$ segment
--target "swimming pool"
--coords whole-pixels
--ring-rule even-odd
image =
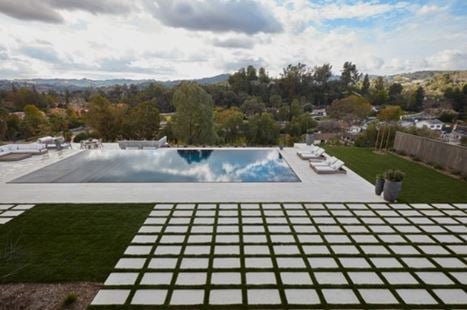
[[[277,149],[159,149],[157,150],[94,150],[84,151],[51,165],[14,180],[10,183],[116,183],[187,182],[193,183],[210,182],[300,182],[300,180]]]

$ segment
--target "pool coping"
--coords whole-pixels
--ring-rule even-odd
[[[279,151],[301,182],[209,183],[71,183],[67,184],[51,183],[33,183],[29,184],[7,183],[8,179],[0,182],[0,203],[121,203],[125,202],[142,203],[191,201],[222,202],[276,202],[299,201],[319,202],[324,201],[347,202],[383,202],[382,198],[375,195],[373,185],[346,167],[348,173],[344,175],[318,175],[309,167],[309,163],[299,158],[296,154],[297,148],[284,148]],[[26,165],[26,169],[18,169],[15,176],[10,179],[15,179],[60,160],[55,158],[38,162],[32,168]],[[81,151],[78,146],[71,152],[67,152],[61,157],[66,158]],[[118,144],[105,144],[105,148],[118,148]],[[222,149],[239,149],[237,148],[218,148]],[[271,149],[269,148],[250,148],[254,149]]]

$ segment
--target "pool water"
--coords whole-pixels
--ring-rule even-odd
[[[91,150],[81,152],[73,156],[14,180],[12,183],[135,183],[158,182],[301,182],[279,151],[271,149],[163,149],[156,150]]]

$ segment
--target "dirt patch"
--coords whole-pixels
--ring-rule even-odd
[[[71,310],[86,309],[102,285],[98,283],[80,282],[75,283],[61,283],[53,284],[31,283],[7,284],[0,284],[0,310],[17,310],[15,309],[42,310],[70,309]],[[70,293],[74,293],[77,297],[76,301],[67,306],[63,303]]]

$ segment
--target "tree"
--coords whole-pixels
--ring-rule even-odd
[[[458,87],[455,88],[449,87],[444,91],[444,96],[447,100],[451,102],[452,108],[456,111],[460,113],[462,113],[466,111],[467,103],[467,84],[465,84],[462,90]]]
[[[296,65],[288,65],[288,67],[283,69],[283,73],[281,74],[280,83],[281,88],[285,97],[289,99],[288,101],[290,102],[294,99],[306,94],[306,87],[311,79],[311,72],[305,64],[299,63]]]
[[[261,83],[265,83],[266,84],[270,82],[270,79],[266,71],[262,66],[259,70],[259,79]]]
[[[269,103],[270,107],[276,108],[277,109],[281,107],[282,105],[282,97],[279,95],[272,95],[269,99]]]
[[[372,108],[369,102],[364,98],[360,96],[355,95],[351,95],[341,100],[335,100],[331,105],[329,109],[329,115],[333,118],[338,119],[345,120],[351,123],[363,120],[365,118],[372,112]]]
[[[323,105],[327,104],[329,89],[329,81],[332,76],[332,66],[329,64],[325,64],[321,66],[315,66],[313,70],[313,74],[312,78],[313,78],[312,84],[313,96],[315,104],[319,105]]]
[[[157,106],[156,100],[147,101],[140,103],[129,111],[128,124],[132,135],[137,139],[142,139],[151,140],[157,138],[158,133],[160,125],[160,115]]]
[[[411,103],[409,107],[411,111],[421,111],[423,108],[423,104],[425,96],[425,92],[422,86],[419,86],[413,94],[411,99]]]
[[[8,129],[7,119],[8,115],[6,112],[1,109],[0,110],[0,141],[2,141],[6,139],[6,136]]]
[[[358,71],[356,65],[351,62],[345,62],[343,66],[343,70],[341,71],[341,75],[340,80],[345,90],[349,91],[354,89],[355,86],[360,79],[361,75]]]
[[[406,101],[404,97],[402,96],[403,86],[399,83],[394,83],[390,85],[388,92],[388,103],[393,104],[397,104],[404,107],[406,106]]]
[[[228,109],[220,110],[215,112],[215,122],[217,130],[217,134],[224,144],[225,143],[232,144],[238,142],[241,137],[244,116],[242,112],[237,108],[232,108]]]
[[[291,122],[288,123],[286,127],[286,132],[293,137],[299,137],[304,134],[310,129],[314,128],[317,126],[317,122],[308,114],[302,114],[300,115],[292,118]]]
[[[380,91],[384,90],[384,81],[383,77],[380,76],[379,75],[375,81],[375,89],[376,91]]]
[[[279,135],[279,129],[270,113],[264,113],[260,115],[256,115],[248,121],[247,140],[250,145],[272,145],[277,144],[278,139]]]
[[[402,114],[402,110],[400,106],[385,106],[378,114],[378,119],[382,121],[399,121]]]
[[[16,140],[21,138],[22,136],[22,124],[21,119],[16,115],[13,114],[6,116],[6,126],[5,139],[11,141],[16,141]]]
[[[326,85],[329,81],[329,80],[332,76],[332,66],[329,64],[325,64],[321,66],[315,66],[313,69],[313,81],[317,84],[321,86]]]
[[[9,115],[6,120],[7,126],[6,135],[6,139],[11,141],[15,141],[20,138],[22,137],[22,122],[20,118],[18,116],[14,115]]]
[[[107,99],[99,95],[92,96],[88,105],[88,112],[86,113],[85,120],[88,126],[90,127],[98,133],[100,137],[107,141],[113,141],[119,136],[121,129],[121,118],[119,114],[122,112],[113,107]]]
[[[370,82],[368,74],[365,74],[362,84],[361,90],[361,94],[364,95],[364,96],[369,94],[370,84]]]
[[[189,82],[184,82],[178,86],[174,93],[172,102],[176,109],[176,121],[174,125],[174,132],[179,141],[185,142],[189,144],[209,144],[213,143],[215,138],[213,118],[213,108],[214,104],[211,96],[202,88],[197,83]]]
[[[256,68],[254,66],[250,65],[247,68],[246,76],[248,81],[253,81],[258,79],[257,74]]]
[[[59,113],[53,113],[49,115],[49,120],[51,127],[51,128],[54,133],[63,132],[68,130],[68,124],[67,120],[65,116]]]
[[[374,105],[380,106],[386,104],[388,99],[388,94],[384,86],[384,81],[383,77],[379,77],[375,80],[375,84],[374,91],[373,90],[372,93],[371,100]]]
[[[298,99],[294,99],[291,104],[290,109],[290,119],[293,119],[291,118],[296,117],[302,114],[304,110],[302,105]]]
[[[49,124],[47,118],[43,112],[34,105],[26,105],[24,108],[24,118],[22,122],[23,131],[26,137],[34,137],[40,134],[46,134],[50,131]]]
[[[241,107],[241,109],[247,116],[251,116],[257,114],[259,114],[265,111],[265,106],[263,102],[257,97],[248,97],[244,102]]]
[[[396,98],[401,95],[403,90],[403,86],[399,83],[394,83],[390,85],[389,90],[389,95],[391,99]]]
[[[240,95],[242,93],[249,94],[250,92],[250,83],[247,79],[247,75],[246,70],[243,68],[231,75],[230,76],[228,80],[229,84],[234,92]]]

